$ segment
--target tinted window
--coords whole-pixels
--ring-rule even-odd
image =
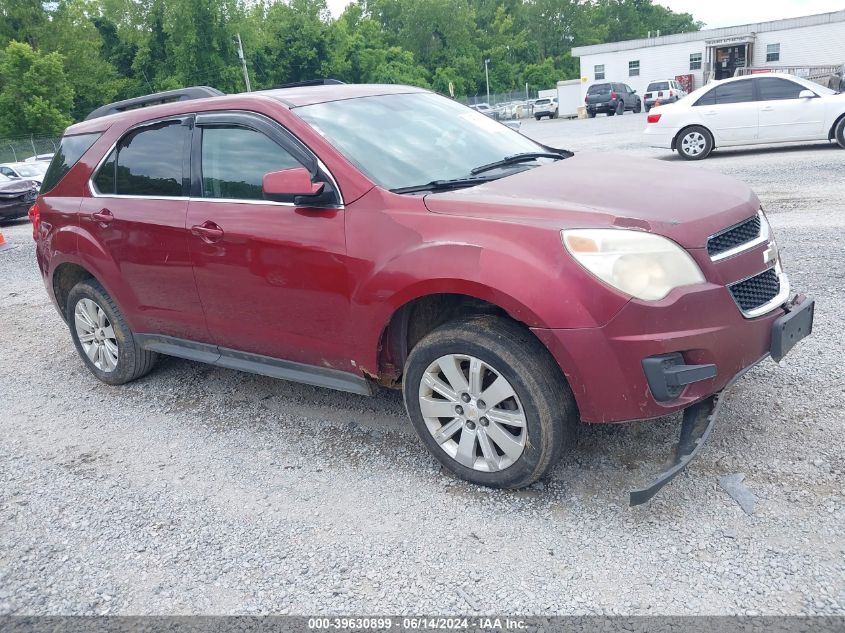
[[[61,141],[59,149],[55,154],[45,175],[41,189],[42,193],[50,191],[70,170],[82,156],[93,144],[100,135],[99,133],[64,137]]]
[[[798,99],[800,92],[805,88],[798,84],[787,80],[776,78],[762,78],[756,80],[758,87],[760,100],[766,101],[773,100]]]
[[[104,194],[115,194],[115,188],[116,150],[113,150],[105,162],[103,163],[94,179],[94,183],[99,193]]]
[[[183,196],[183,166],[184,146],[187,136],[188,128],[177,121],[152,125],[132,132],[121,140],[118,149],[116,176],[116,194],[123,195],[166,196]]]
[[[539,99],[534,103],[537,105],[546,105],[551,103],[551,100],[549,99]]]
[[[669,90],[669,82],[653,82],[648,85],[647,91],[654,91]]]
[[[595,84],[588,89],[588,94],[594,94],[601,93],[610,92],[611,88],[611,84]]]
[[[696,102],[695,106],[712,105],[718,105],[753,101],[753,90],[751,80],[739,81],[719,85],[704,95]]]
[[[303,166],[285,150],[263,134],[246,128],[222,127],[203,127],[202,146],[202,196],[206,198],[250,199],[263,199],[263,176],[269,172]]]

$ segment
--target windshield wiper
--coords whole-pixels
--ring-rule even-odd
[[[445,180],[435,180],[425,184],[391,189],[391,192],[399,194],[442,191],[453,189],[470,187],[498,179],[494,177],[468,177]]]
[[[573,153],[563,150],[558,151],[536,152],[527,152],[508,156],[501,160],[489,163],[472,169],[470,173],[474,175],[495,169],[528,161],[543,158],[561,159],[570,157]]]

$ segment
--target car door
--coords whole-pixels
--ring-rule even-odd
[[[194,279],[185,225],[187,210],[187,162],[189,155],[191,117],[179,117],[138,126],[124,135],[96,169],[90,183],[92,196],[84,198],[80,207],[80,228],[90,236],[98,246],[98,251],[88,256],[102,260],[103,270],[117,268],[115,276],[103,280],[117,298],[137,332],[208,342],[209,336]]]
[[[825,121],[825,102],[819,98],[799,98],[799,94],[806,88],[799,83],[778,77],[755,78],[758,95],[759,123],[759,141],[764,142],[810,140],[826,138]]]
[[[196,281],[214,341],[221,348],[314,365],[351,370],[346,352],[350,286],[346,257],[344,214],[337,186],[330,183],[336,203],[316,209],[290,202],[264,200],[262,184],[265,173],[305,166],[316,179],[333,182],[307,148],[275,122],[258,115],[240,112],[199,114],[193,136],[191,194],[188,212],[188,226],[193,232],[190,242]]]
[[[716,145],[732,145],[756,142],[758,134],[759,113],[751,78],[719,84],[699,98],[694,107],[701,117],[702,123],[713,133]]]

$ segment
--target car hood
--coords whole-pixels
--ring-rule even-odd
[[[751,189],[740,181],[697,167],[669,164],[663,161],[608,154],[582,153],[570,158],[528,170],[471,188],[425,195],[426,208],[435,213],[478,217],[515,222],[544,222],[561,229],[607,227],[641,229],[667,236],[687,248],[702,248],[712,234],[754,215],[760,207],[760,202]]]
[[[31,180],[15,180],[7,182],[0,182],[0,196],[10,196],[17,195],[29,191],[34,187],[34,183]]]

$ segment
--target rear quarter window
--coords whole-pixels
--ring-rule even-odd
[[[42,194],[48,192],[54,188],[88,150],[99,137],[101,133],[92,133],[63,137],[44,177],[40,191]]]

